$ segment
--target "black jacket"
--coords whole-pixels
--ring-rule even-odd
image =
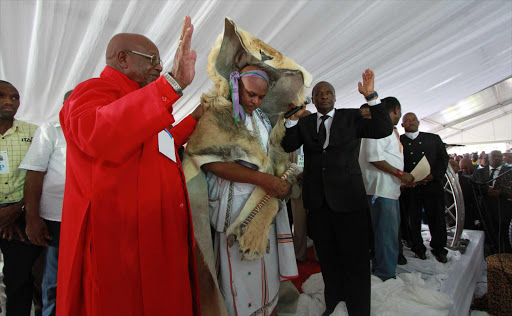
[[[330,130],[329,145],[325,150],[319,140],[317,129],[317,114],[315,113],[300,119],[296,126],[287,129],[282,145],[286,152],[293,152],[304,144],[305,163],[303,177],[303,198],[305,209],[312,210],[322,208],[324,196],[330,208],[337,212],[347,212],[367,208],[366,194],[358,160],[361,138],[382,138],[391,134],[393,129],[392,123],[384,103],[370,107],[372,119],[364,119],[361,115],[359,109],[336,109]]]
[[[510,188],[512,184],[511,182],[512,176],[512,172],[510,172],[505,175],[495,180],[494,188],[501,190],[500,196],[506,198],[510,198],[511,194],[511,190]],[[490,167],[480,168],[475,170],[471,178],[477,183],[475,184],[487,182],[490,178]],[[508,171],[512,168],[503,165],[500,170],[498,176],[503,174]],[[487,195],[487,188],[482,190],[477,190],[477,193],[482,193],[483,195]],[[483,185],[485,188],[491,186],[493,183],[487,183],[489,184]]]
[[[400,136],[400,139],[403,146],[404,160],[404,172],[411,172],[424,155],[426,156],[431,168],[431,173],[435,179],[425,185],[419,185],[412,190],[428,194],[432,194],[441,195],[443,192],[443,182],[448,164],[449,158],[444,143],[438,135],[430,133],[420,132],[418,136],[413,140],[406,136],[405,134]]]

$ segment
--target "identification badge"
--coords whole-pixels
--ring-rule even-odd
[[[172,136],[168,130],[164,129],[163,131],[159,132],[158,137],[158,144],[160,153],[161,153],[173,161],[176,162],[176,155],[175,151],[174,140]]]
[[[7,151],[0,151],[0,174],[8,174],[10,173],[9,168],[9,164]]]

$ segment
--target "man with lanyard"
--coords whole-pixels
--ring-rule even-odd
[[[30,315],[32,305],[33,285],[32,266],[43,248],[30,243],[26,240],[25,233],[24,200],[23,190],[26,171],[18,169],[30,145],[37,126],[14,119],[16,113],[20,104],[20,97],[16,88],[8,82],[0,80],[0,132],[1,136],[0,143],[0,185],[1,198],[0,211],[0,247],[3,254],[4,262],[3,272],[4,276],[3,280],[6,287],[7,303],[7,315],[26,316]]]
[[[191,84],[195,74],[196,52],[190,49],[193,27],[188,15],[184,21],[181,36],[171,72],[161,76],[162,64],[158,48],[150,39],[138,34],[117,34],[110,41],[106,50],[106,66],[99,78],[90,79],[78,85],[60,112],[60,122],[67,142],[66,179],[60,239],[57,303],[57,316],[141,315],[200,315],[194,237],[187,191],[177,149],[187,141],[202,113],[202,107],[198,108],[169,131],[167,129],[175,120],[173,113],[184,88]]]
[[[227,228],[238,216],[256,186],[264,188],[267,193],[277,197],[282,197],[290,191],[290,184],[276,176],[259,171],[252,165],[242,160],[234,162],[211,162],[202,166],[207,176],[211,223],[216,232],[214,243],[216,264],[219,268],[219,285],[229,315],[251,315],[256,312],[265,315],[276,315],[280,277],[276,230],[275,226],[281,224],[288,225],[286,212],[279,211],[276,220],[269,233],[269,247],[267,252],[261,260],[241,261],[238,247],[230,247],[225,233]],[[270,122],[264,113],[259,109],[268,90],[269,82],[268,75],[262,70],[255,66],[247,66],[239,72],[233,72],[230,77],[230,86],[232,93],[233,111],[235,118],[235,124],[244,124],[245,128],[255,137],[264,152],[268,154],[269,135],[272,128]]]

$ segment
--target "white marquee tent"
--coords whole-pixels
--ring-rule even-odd
[[[357,91],[357,82],[365,68],[373,68],[376,74],[376,89],[381,96],[394,95],[401,101],[404,112],[415,112],[422,121],[420,130],[438,132],[447,143],[512,142],[512,78],[512,47],[512,1],[457,1],[248,1],[120,1],[0,0],[0,79],[12,82],[20,91],[22,102],[17,118],[36,123],[57,119],[64,93],[83,80],[98,76],[105,64],[104,53],[110,37],[119,32],[143,33],[158,45],[165,69],[170,70],[183,16],[191,14],[195,30],[192,47],[197,51],[196,79],[179,102],[175,115],[179,120],[198,104],[200,95],[211,87],[211,82],[205,71],[208,53],[218,35],[223,31],[223,18],[229,16],[242,28],[265,41],[303,66],[314,76],[314,83],[323,80],[331,82],[336,89],[337,98],[336,107],[358,107],[364,101]]]

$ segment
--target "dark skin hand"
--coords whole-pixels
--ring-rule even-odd
[[[14,223],[0,228],[0,236],[4,239],[11,241],[17,234],[22,242],[26,240],[25,235],[20,227],[21,226],[16,223]]]
[[[301,173],[297,175],[296,178],[298,184],[301,185],[302,185],[303,181],[303,173]]]
[[[4,227],[12,224],[18,219],[22,212],[22,205],[13,204],[6,207],[0,209],[0,229],[4,228]]]
[[[496,189],[489,187],[488,190],[488,195],[494,197],[499,197],[501,192],[501,190],[500,189]]]
[[[423,185],[434,180],[434,178],[432,174],[430,174],[422,180],[418,182],[418,184],[422,184]]]
[[[280,199],[285,198],[289,193],[291,189],[290,183],[278,177],[252,169],[235,162],[214,162],[203,165],[202,167],[205,171],[210,172],[221,178],[234,182],[245,183],[250,183],[262,187],[267,193]]]
[[[388,163],[385,161],[379,161],[375,162],[369,162],[373,165],[380,170],[394,176],[398,173],[398,169],[392,166]],[[410,173],[404,172],[400,179],[403,184],[410,184],[414,182],[414,178]]]
[[[31,243],[41,246],[48,246],[48,241],[50,240],[50,236],[45,222],[41,217],[37,216],[32,218],[26,217],[26,223],[27,221],[25,232]]]
[[[302,108],[289,118],[289,119],[294,121],[311,114],[311,112],[307,110],[306,109],[306,104],[303,104]],[[294,104],[290,104],[288,107],[287,111],[289,111],[297,106]]]
[[[43,246],[48,246],[48,240],[50,240],[50,236],[45,222],[40,216],[40,202],[44,178],[46,172],[28,170],[25,179],[24,190],[25,208],[26,212],[25,217],[26,222],[25,233],[32,244]]]
[[[434,180],[434,178],[432,174],[430,174],[422,180],[420,181],[411,183],[406,185],[406,187],[411,188],[416,187],[418,185],[424,185]]]

